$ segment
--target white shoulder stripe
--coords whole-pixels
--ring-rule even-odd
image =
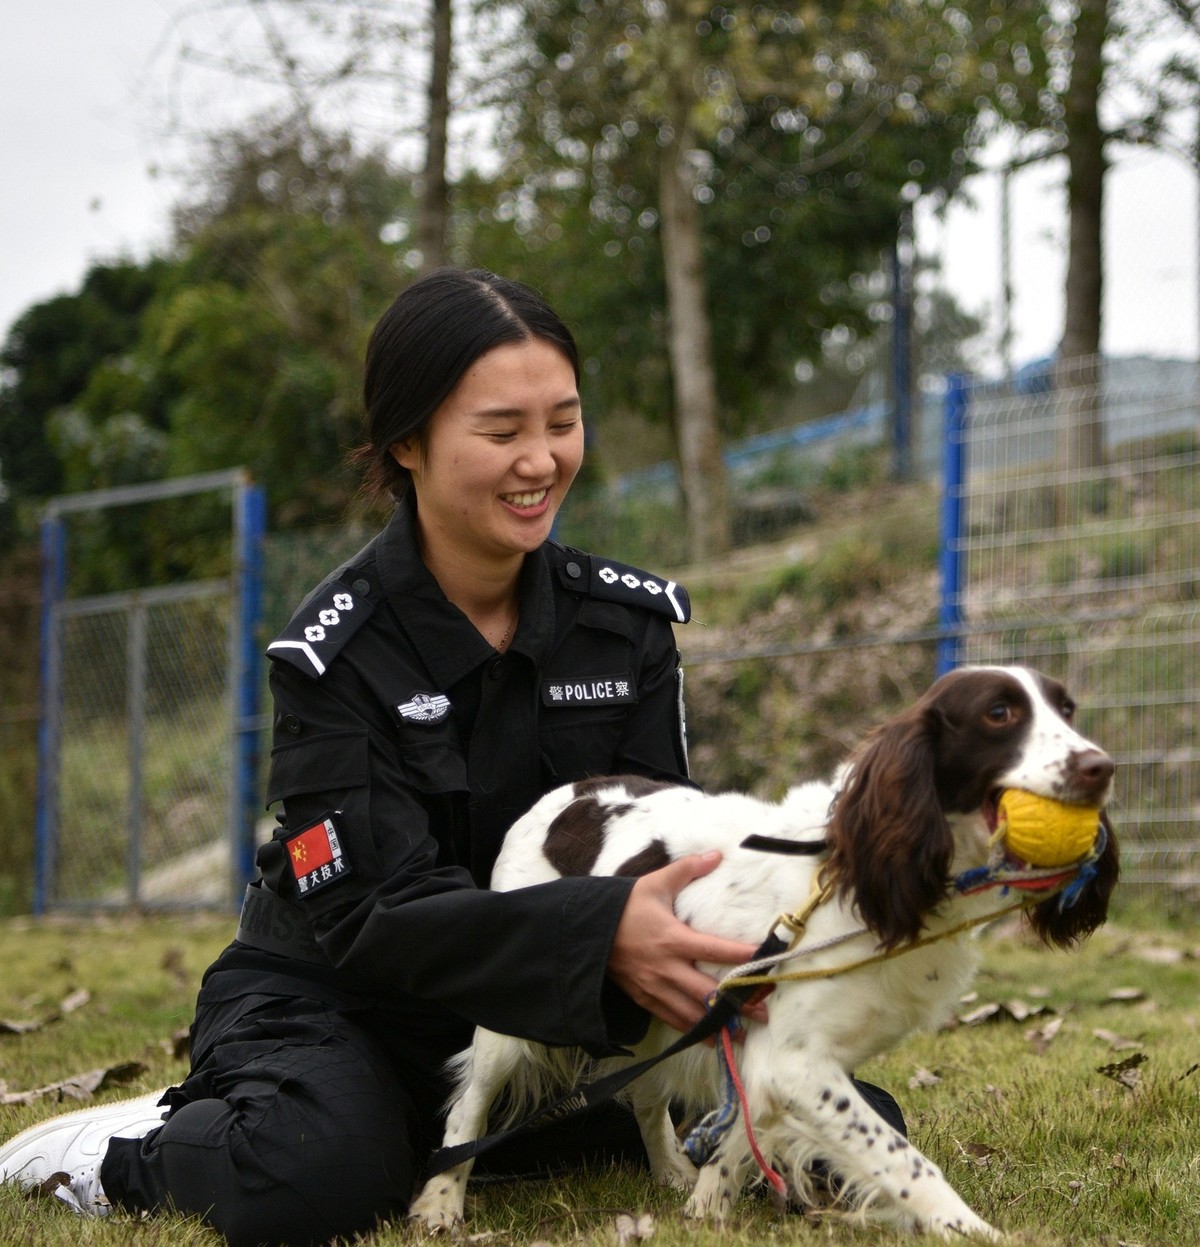
[[[682,623],[687,622],[687,616],[675,595],[675,591],[678,586],[676,582],[672,581],[668,581],[665,588],[665,595],[671,603],[676,615],[677,620]]]
[[[286,649],[297,649],[303,652],[310,662],[318,675],[324,674],[325,667],[310,644],[305,641],[277,640],[268,645],[266,653]]]

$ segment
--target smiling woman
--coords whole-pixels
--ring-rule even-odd
[[[695,963],[741,964],[753,946],[696,932],[674,917],[677,892],[715,867],[720,855],[690,856],[641,878],[569,878],[500,894],[486,889],[508,828],[549,789],[590,776],[621,773],[687,783],[681,676],[672,625],[688,620],[688,595],[673,581],[548,540],[553,521],[582,461],[583,434],[575,340],[534,291],[486,272],[439,270],[402,291],[380,320],[368,347],[364,388],[369,440],[357,454],[369,491],[395,503],[384,531],[308,596],[269,648],[275,731],[266,802],[279,805],[279,830],[259,852],[260,879],[249,888],[236,938],[206,973],[192,1027],[189,1077],[163,1095],[44,1123],[0,1148],[0,1178],[31,1184],[65,1171],[71,1200],[82,1211],[175,1209],[200,1215],[234,1244],[315,1244],[368,1231],[381,1219],[404,1214],[440,1128],[448,1060],[469,1045],[473,1026],[600,1055],[621,1051],[645,1034],[651,1013],[680,1030],[697,1021],[716,982]],[[493,1172],[523,1173],[603,1158],[646,1159],[632,1115],[614,1108],[594,1110],[521,1148],[494,1152]]]
[[[583,428],[575,376],[570,362],[555,345],[536,340],[493,348],[474,363],[431,418],[422,435],[393,443],[389,450],[397,463],[409,473],[416,502],[418,535],[423,560],[447,595],[499,650],[508,639],[518,614],[517,581],[525,555],[537,549],[548,538],[555,516],[583,460]]]

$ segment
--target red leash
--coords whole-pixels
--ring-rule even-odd
[[[731,1028],[727,1026],[721,1031],[721,1040],[728,1070],[737,1094],[748,1141],[755,1160],[761,1171],[777,1192],[784,1198],[787,1194],[787,1185],[783,1178],[768,1164],[760,1149],[755,1136],[748,1108],[747,1098],[738,1072],[734,1057]]]

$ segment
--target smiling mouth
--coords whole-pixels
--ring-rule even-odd
[[[511,506],[520,509],[531,509],[540,506],[548,496],[549,490],[544,488],[540,490],[501,495],[502,500]]]

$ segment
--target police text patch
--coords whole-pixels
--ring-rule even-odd
[[[286,838],[284,842],[301,897],[311,894],[348,875],[350,870],[332,817],[328,816],[319,822]]]
[[[576,679],[547,679],[542,682],[542,702],[548,706],[595,706],[637,702],[636,689],[631,674],[587,676]]]

